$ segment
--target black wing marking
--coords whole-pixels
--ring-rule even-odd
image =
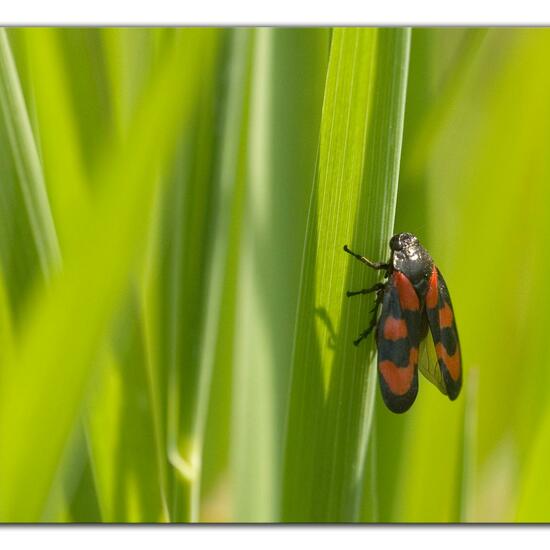
[[[448,396],[452,400],[456,399],[460,391],[462,383],[462,368],[461,353],[458,334],[450,296],[445,282],[438,269],[434,265],[426,297],[426,312],[435,348],[440,375],[445,391],[440,387]]]
[[[418,349],[420,337],[421,321],[420,306],[416,292],[407,278],[399,272],[394,272],[388,282],[384,294],[382,307],[376,333],[376,337],[378,352],[378,365],[379,379],[382,395],[385,403],[390,410],[396,413],[402,413],[409,409],[415,400],[418,390]]]

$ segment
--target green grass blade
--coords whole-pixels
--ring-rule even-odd
[[[328,55],[329,33],[324,29],[257,29],[255,33],[254,74],[251,97],[251,119],[248,152],[247,196],[243,222],[237,304],[238,308],[233,393],[234,407],[232,453],[232,469],[234,488],[234,520],[239,521],[273,521],[279,519],[279,508],[284,431],[292,350],[293,322],[296,312],[307,208],[315,166],[323,89]]]
[[[214,74],[208,80],[203,77],[200,102],[194,114],[191,139],[183,144],[179,154],[172,185],[174,207],[172,224],[168,230],[173,243],[170,256],[167,260],[169,267],[169,282],[166,307],[168,312],[167,327],[169,338],[166,349],[168,359],[167,388],[167,450],[174,477],[172,499],[172,521],[198,521],[198,489],[200,485],[201,445],[197,432],[197,424],[201,411],[203,375],[201,361],[201,343],[204,336],[205,304],[208,298],[208,267],[212,259],[212,210],[215,199],[214,166],[211,160],[216,149],[217,120],[214,95],[218,81]]]
[[[369,300],[349,303],[344,292],[351,288],[364,288],[374,283],[377,275],[352,261],[342,250],[344,243],[374,259],[385,259],[388,253],[387,244],[393,228],[403,124],[410,32],[404,29],[336,29],[333,35],[322,116],[318,172],[310,206],[300,300],[297,320],[289,417],[288,421],[282,509],[283,519],[291,521],[351,521],[359,519],[366,448],[372,416],[375,376],[372,338],[356,349],[351,343],[368,321]]]
[[[227,381],[234,357],[220,351],[228,339],[233,337],[234,325],[224,326],[225,315],[234,315],[235,273],[240,250],[236,250],[238,234],[235,230],[235,224],[241,221],[244,189],[246,184],[245,175],[246,147],[248,134],[249,104],[253,37],[253,31],[246,29],[234,29],[228,41],[228,82],[221,126],[221,140],[219,144],[219,161],[214,178],[215,185],[211,212],[213,220],[212,225],[211,245],[208,249],[208,266],[204,284],[207,290],[204,305],[205,313],[199,366],[200,372],[197,389],[197,408],[194,423],[194,436],[198,474],[193,487],[193,511],[195,520],[199,518],[200,496],[204,476],[206,433],[209,416],[209,403],[213,412],[218,411],[218,422],[222,421],[227,431],[230,426],[230,407],[224,408],[221,402],[210,401],[215,377],[220,376]],[[228,448],[222,446],[213,452],[228,460]],[[224,393],[230,404],[231,393],[226,386]],[[224,419],[219,418],[219,413],[226,414]]]
[[[2,115],[0,127],[0,170],[2,174],[2,182],[0,189],[0,259],[6,295],[6,302],[9,306],[11,316],[15,329],[18,323],[25,305],[29,297],[29,290],[37,280],[43,280],[43,272],[37,244],[33,235],[23,189],[19,182],[18,173],[7,126]]]
[[[2,171],[5,177],[2,194],[9,197],[9,188],[18,184],[25,208],[25,214],[17,208],[17,204],[13,204],[4,220],[5,225],[9,227],[9,220],[21,227],[29,227],[35,249],[38,257],[41,276],[47,280],[61,267],[61,254],[50,206],[40,159],[18,72],[10,44],[9,36],[4,29],[0,29],[0,102],[9,140],[9,150],[17,173],[12,175],[7,169]],[[74,452],[78,457],[74,463],[64,465],[58,472],[58,489],[56,498],[51,499],[54,509],[65,504],[77,480],[72,472],[81,470],[81,463],[88,458],[83,454]],[[23,243],[19,242],[18,251],[14,254],[26,263],[25,270],[33,277],[38,274],[33,263],[26,261],[22,253]],[[21,278],[15,276],[12,280],[12,291],[23,286]],[[13,352],[13,341],[11,348],[6,341],[6,353]],[[14,244],[18,241],[11,238],[7,230],[7,240]],[[17,309],[19,300],[15,299],[14,303]],[[57,519],[51,515],[52,520]],[[9,308],[7,301],[5,305]]]
[[[87,431],[102,518],[105,522],[154,522],[167,520],[158,465],[157,446],[159,442],[155,440],[152,396],[149,388],[141,321],[136,300],[132,297],[129,305],[125,307],[116,322],[111,348],[101,360],[101,369],[93,384],[90,399],[87,405]]]
[[[167,490],[167,472],[166,445],[162,430],[161,406],[166,406],[159,393],[158,366],[155,330],[150,327],[154,302],[151,281],[158,275],[152,258],[158,252],[157,241],[162,191],[159,187],[151,207],[151,227],[145,262],[145,272],[139,294],[132,289],[125,301],[125,305],[117,317],[116,325],[101,368],[102,372],[95,384],[92,401],[87,409],[88,423],[88,437],[93,457],[93,469],[97,484],[103,519],[107,521],[168,521],[170,517],[166,496]],[[110,100],[108,112],[112,112],[112,131],[117,141],[124,139],[148,82],[155,76],[155,72],[169,48],[157,48],[156,29],[102,29],[100,44],[92,49],[105,53],[104,61],[89,59],[91,73],[96,73],[108,82],[99,87],[108,89],[98,99],[88,99],[87,103],[96,105],[105,94]],[[81,133],[88,141],[89,125],[85,125]],[[96,44],[97,38],[95,32],[85,43]],[[71,37],[71,41],[83,41],[78,37]],[[96,67],[108,67],[106,72]]]
[[[80,234],[89,214],[89,179],[85,169],[81,142],[70,92],[68,74],[66,70],[61,42],[62,30],[50,29],[25,29],[28,57],[32,77],[42,155],[47,186],[61,250],[63,257],[70,247],[78,247]]]
[[[61,256],[39,156],[19,78],[7,34],[5,29],[0,28],[0,104],[7,129],[12,152],[24,200],[33,237],[44,276],[49,277],[52,270],[59,268]]]

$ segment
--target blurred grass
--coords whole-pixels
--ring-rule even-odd
[[[147,153],[155,145],[166,157],[172,149],[181,124],[191,113],[197,87],[193,87],[198,72],[192,69],[197,56],[188,54],[194,47],[212,48],[209,35],[190,31],[183,34],[168,51],[142,102],[142,108],[133,120],[128,142],[110,152],[98,176],[103,192],[98,198],[93,217],[86,226],[80,221],[80,247],[69,247],[64,258],[65,270],[52,282],[49,290],[35,295],[35,303],[21,332],[14,360],[4,366],[2,373],[0,435],[5,444],[0,453],[0,510],[5,520],[38,520],[68,436],[80,408],[89,369],[96,356],[96,349],[128,278],[146,228],[144,222],[157,180],[151,176],[159,159]],[[55,41],[54,31],[44,29],[44,42]],[[40,467],[35,462],[37,446],[40,450]],[[83,300],[84,296],[92,294],[102,299]],[[24,388],[28,397],[22,400],[17,397]],[[174,71],[175,64],[186,67],[184,71]],[[46,53],[53,54],[54,49],[45,49]],[[65,154],[71,155],[72,147]]]
[[[250,126],[248,140],[246,200],[241,230],[240,251],[242,259],[239,276],[233,398],[234,406],[232,460],[235,503],[233,519],[244,521],[269,521],[278,518],[282,475],[283,437],[285,426],[293,339],[308,203],[313,181],[318,144],[322,102],[328,57],[330,33],[328,29],[256,29],[250,100]]]
[[[33,134],[19,78],[5,28],[0,30],[0,102],[11,150],[34,241],[44,276],[48,276],[58,267],[61,260],[58,240],[51,212],[36,143]]]
[[[549,29],[152,29],[9,29],[0,29],[0,521],[144,522],[171,521],[380,521],[384,522],[549,521],[546,464],[549,457],[548,359],[541,344],[550,325],[546,276],[549,270],[550,77],[544,69],[550,49]],[[462,395],[452,404],[422,378],[416,403],[406,415],[392,415],[378,397],[372,338],[355,349],[350,343],[367,323],[371,298],[345,299],[345,290],[371,285],[378,277],[341,251],[343,243],[375,259],[386,259],[390,234],[404,230],[416,233],[432,254],[451,290],[464,355],[465,381]]]

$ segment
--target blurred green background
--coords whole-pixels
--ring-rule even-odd
[[[451,522],[550,522],[550,389],[550,357],[541,346],[550,325],[550,291],[545,284],[550,267],[550,71],[550,29],[423,29],[220,28],[216,29],[96,28],[33,29],[0,28],[0,522],[276,522],[280,521]],[[372,285],[377,276],[342,253],[344,243],[376,260],[387,259],[389,236],[400,231],[414,232],[429,250],[449,285],[458,324],[464,361],[464,387],[458,400],[452,403],[422,377],[416,404],[404,415],[391,414],[380,401],[372,338],[357,350],[351,342],[368,322],[372,297],[347,300],[345,290]]]

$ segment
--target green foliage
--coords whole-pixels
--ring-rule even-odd
[[[550,48],[550,32],[545,29],[11,29],[0,33],[0,522],[323,521],[445,522],[470,521],[550,521],[547,492],[550,426],[547,358],[542,344],[548,328],[549,204],[550,75],[544,69]],[[370,286],[380,277],[341,251],[344,243],[375,260],[386,259],[390,234],[405,230],[415,232],[430,251],[448,282],[456,312],[464,357],[465,383],[461,397],[452,404],[423,378],[414,408],[402,416],[390,413],[379,399],[373,338],[355,348],[351,343],[368,322],[373,297],[346,298],[345,291]]]
[[[371,286],[375,281],[375,273],[366,274],[341,249],[345,243],[371,257],[381,257],[393,227],[408,61],[408,30],[338,29],[333,33],[321,123],[318,167],[309,208],[300,301],[298,306],[287,438],[282,518],[289,521],[342,521],[359,519],[366,446],[372,421],[376,379],[373,344],[356,348],[350,344],[363,327],[368,309],[364,304],[348,302],[344,289]]]

